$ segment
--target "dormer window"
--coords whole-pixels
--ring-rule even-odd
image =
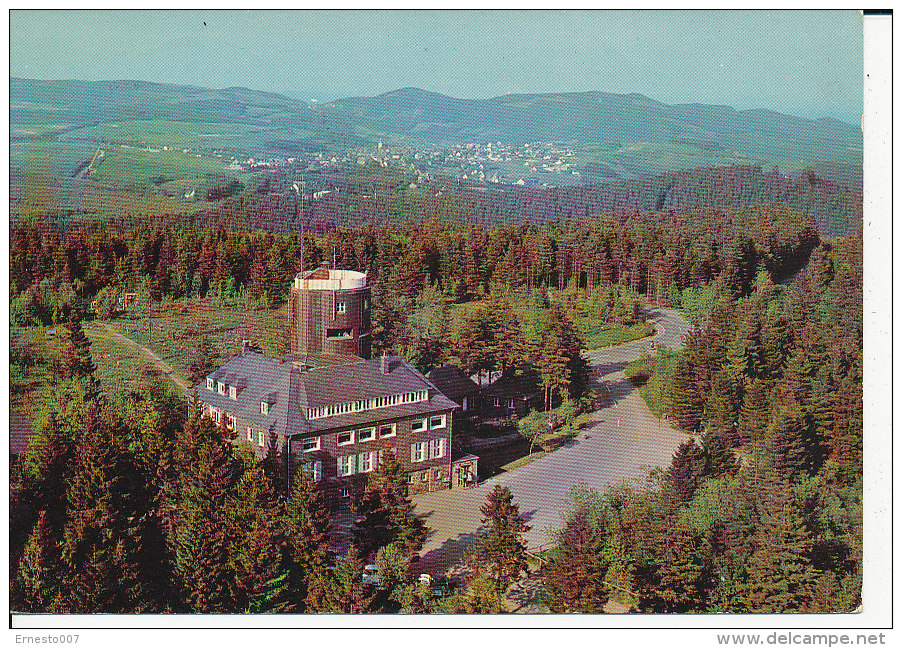
[[[207,390],[214,391],[215,387],[214,386],[214,380],[211,378],[207,378],[206,381]]]
[[[218,381],[217,385],[219,394],[224,395],[225,393],[225,383]]]
[[[233,400],[237,400],[237,389],[234,385],[230,385],[229,388],[229,398]]]
[[[261,408],[260,410],[262,415],[268,415],[268,411],[269,405],[266,401],[261,401]]]

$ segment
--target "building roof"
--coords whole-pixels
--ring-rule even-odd
[[[227,389],[225,394],[208,390],[204,382],[185,393],[190,398],[195,392],[201,401],[278,434],[287,436],[360,425],[372,424],[386,420],[453,409],[458,405],[450,400],[402,357],[394,356],[384,358],[386,372],[382,372],[383,358],[310,368],[285,358],[273,358],[251,351],[244,351],[207,377],[213,380],[238,387],[237,398],[231,399]],[[425,390],[429,391],[427,400],[307,420],[307,408],[320,408],[330,405]],[[261,414],[261,404],[268,402],[268,414]]]
[[[460,403],[462,398],[478,392],[480,387],[471,379],[458,367],[454,365],[446,365],[446,366],[435,368],[431,370],[426,374],[426,378],[432,382],[436,387],[440,391],[454,401]]]
[[[519,373],[512,372],[504,375],[484,389],[484,393],[490,397],[527,399],[531,398],[542,392],[541,381],[537,370],[527,362]]]

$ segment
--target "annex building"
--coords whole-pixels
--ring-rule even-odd
[[[383,452],[392,451],[407,473],[410,494],[451,487],[452,412],[458,407],[404,358],[396,356],[370,357],[370,290],[364,273],[323,267],[297,274],[291,289],[289,328],[291,354],[276,358],[245,349],[188,392],[196,395],[206,412],[218,423],[224,416],[228,428],[234,430],[239,441],[254,448],[259,458],[269,460],[284,473],[284,488],[289,489],[298,470],[310,470],[330,502],[340,503],[364,489],[367,473],[376,470]]]

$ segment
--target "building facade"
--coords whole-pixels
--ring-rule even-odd
[[[401,356],[369,358],[358,355],[358,351],[369,355],[369,291],[364,274],[321,268],[297,275],[292,292],[290,336],[294,352],[275,359],[247,348],[188,392],[217,424],[224,419],[240,444],[252,446],[259,459],[269,461],[276,469],[286,493],[300,470],[310,470],[331,505],[349,502],[365,487],[367,474],[377,469],[384,452],[392,452],[408,475],[408,490],[412,494],[449,488],[451,484],[452,413],[458,406]],[[350,332],[339,338],[328,333],[336,327]]]

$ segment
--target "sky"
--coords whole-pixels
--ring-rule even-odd
[[[14,11],[10,12],[10,76],[37,79],[115,80],[132,79],[217,88],[239,86],[279,93],[305,100],[325,101],[346,96],[371,96],[403,87],[417,87],[461,98],[486,98],[512,93],[601,91],[616,93],[640,93],[665,103],[725,104],[739,109],[764,108],[808,118],[829,117],[860,125],[862,109],[862,19],[856,11],[418,11]]]

